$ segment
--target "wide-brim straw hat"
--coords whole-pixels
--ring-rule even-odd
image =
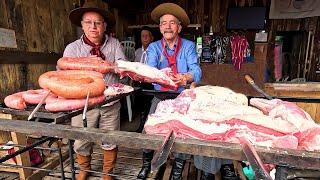
[[[190,20],[185,10],[178,5],[173,3],[165,3],[158,5],[151,13],[151,19],[158,23],[160,22],[160,17],[161,17],[166,14],[169,14],[174,16],[180,21],[183,26],[186,26],[190,24]]]
[[[94,2],[88,1],[90,2],[86,2],[83,6],[72,10],[69,15],[69,18],[72,23],[80,27],[81,27],[81,23],[83,14],[87,12],[94,12],[98,13],[102,16],[109,27],[114,25],[115,23],[115,19],[114,15],[110,12],[106,10],[97,7],[97,6]]]

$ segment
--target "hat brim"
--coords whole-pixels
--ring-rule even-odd
[[[114,25],[115,23],[115,19],[114,15],[110,12],[99,8],[87,8],[79,7],[81,8],[77,8],[71,11],[69,15],[69,18],[72,23],[80,27],[82,26],[81,23],[83,14],[87,12],[94,12],[98,13],[102,16],[109,27]]]
[[[184,9],[183,9],[179,6],[173,3],[165,3],[158,5],[151,13],[151,19],[158,23],[160,22],[160,17],[161,17],[166,14],[169,14],[174,16],[180,21],[183,26],[187,26],[190,24],[190,20],[187,14]]]

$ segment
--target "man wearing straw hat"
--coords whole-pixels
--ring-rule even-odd
[[[163,3],[156,7],[151,13],[151,17],[155,22],[159,23],[160,31],[164,37],[161,40],[151,43],[148,48],[147,53],[147,61],[148,65],[161,69],[170,67],[173,72],[175,78],[173,80],[179,85],[178,92],[181,92],[186,84],[193,82],[197,84],[200,82],[201,76],[201,70],[197,60],[197,55],[194,43],[180,37],[179,34],[184,26],[185,28],[190,22],[190,21],[185,11],[178,5],[171,3]],[[214,174],[219,171],[222,164],[233,162],[217,158],[198,156],[194,156],[195,167],[204,171],[202,179],[214,180]],[[182,154],[175,154],[175,158],[171,174],[171,179],[176,180],[180,180],[182,177],[182,172],[184,168],[185,161],[188,155]],[[144,150],[143,155],[143,165],[141,170],[138,175],[138,179],[145,179],[150,171],[151,161],[154,152],[149,150]],[[150,113],[154,113],[158,103],[164,99],[155,96],[150,109]],[[168,90],[158,85],[153,86],[157,90],[164,91]],[[232,175],[228,174],[231,176],[224,178],[227,179],[234,179]],[[234,174],[234,172],[230,171],[229,172]]]
[[[117,60],[126,60],[126,59],[119,41],[105,34],[106,28],[107,26],[111,26],[115,24],[114,16],[108,11],[96,7],[96,5],[92,1],[88,1],[82,7],[72,10],[69,15],[69,18],[72,23],[82,28],[84,34],[77,40],[67,46],[64,52],[64,57],[88,57],[106,60],[113,63]],[[114,101],[99,108],[88,111],[87,116],[88,127],[98,128],[108,130],[120,130],[120,101]],[[90,164],[91,160],[92,149],[93,143],[85,141],[75,140],[74,149],[77,155],[77,162],[79,165],[80,171],[76,179],[83,180],[87,178],[88,172],[91,168]],[[113,179],[110,175],[115,165],[117,154],[117,146],[103,141],[102,146],[104,156],[103,167],[103,173],[106,173],[102,178],[106,180]],[[107,85],[118,82],[119,77],[113,73],[105,74],[105,81]],[[83,127],[82,114],[73,118],[72,119],[72,126]]]
[[[179,36],[183,26],[187,26],[190,22],[190,21],[185,11],[178,5],[171,3],[163,3],[156,7],[151,13],[151,17],[155,22],[159,23],[160,28],[163,38],[160,40],[150,44],[147,50],[147,65],[161,69],[169,67],[172,71],[174,76],[173,80],[180,86],[176,91],[181,92],[187,83],[193,83],[191,82],[199,83],[201,78],[201,70],[197,59],[197,55],[194,42],[184,39]],[[175,159],[171,175],[172,179],[181,179],[183,169],[187,155],[179,154],[175,154]],[[143,154],[143,165],[141,170],[138,175],[138,179],[145,179],[150,171],[151,161],[153,155],[153,151],[144,149]],[[158,103],[162,100],[169,98],[170,97],[159,97],[155,96],[152,103],[149,113],[154,113]],[[154,85],[154,90],[166,91],[170,90],[158,85]]]

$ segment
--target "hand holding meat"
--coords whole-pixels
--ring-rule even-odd
[[[175,83],[179,86],[186,86],[188,82],[192,82],[192,75],[188,73],[178,73],[178,74],[170,76],[170,77],[174,83]]]
[[[119,60],[117,62],[116,74],[117,72],[121,77],[128,76],[132,79],[136,81],[138,81],[150,83],[154,83],[159,84],[165,87],[167,87],[171,89],[175,89],[177,88],[177,84],[173,82],[169,76],[167,71],[165,70],[158,70],[158,69],[139,62],[131,62]],[[171,68],[166,68],[169,69]]]

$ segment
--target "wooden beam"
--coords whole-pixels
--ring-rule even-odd
[[[92,128],[79,128],[66,125],[50,124],[29,121],[9,120],[11,121],[0,119],[0,130],[9,131],[46,136],[83,140],[94,142],[101,144],[101,142],[108,142],[112,144],[116,144],[120,146],[137,149],[158,149],[161,145],[164,139],[164,136],[151,135],[120,131],[110,131]],[[235,144],[223,142],[213,142],[191,139],[182,139],[178,138],[175,143],[173,149],[174,152],[206,156],[211,157],[216,157],[237,160],[246,160],[245,156],[239,144]],[[256,147],[257,151],[264,163],[268,163],[306,169],[320,169],[320,152],[312,152],[297,150],[289,150],[261,147]]]
[[[30,52],[18,51],[12,51],[4,50],[0,50],[0,64],[17,64],[21,63],[26,64],[56,64],[58,59],[63,56],[61,54],[51,53]]]

